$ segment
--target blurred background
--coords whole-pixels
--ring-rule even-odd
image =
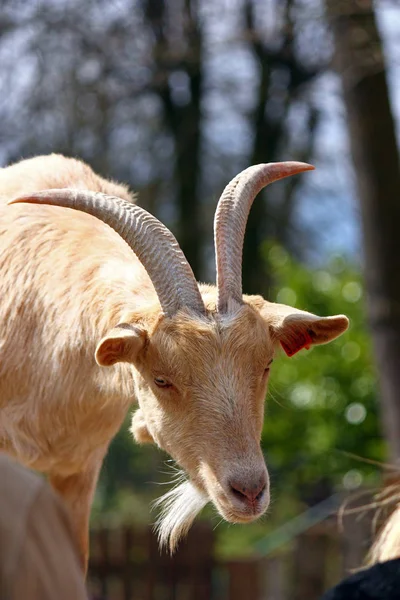
[[[351,319],[351,330],[334,343],[274,362],[262,441],[272,480],[272,506],[267,517],[253,525],[230,527],[209,509],[174,561],[159,558],[145,527],[156,519],[149,506],[174,476],[174,465],[156,448],[135,446],[128,429],[130,419],[112,444],[104,466],[93,512],[93,590],[108,598],[235,598],[315,598],[349,568],[358,566],[370,540],[372,514],[350,512],[342,534],[333,515],[348,496],[363,506],[386,480],[396,478],[396,461],[400,454],[400,239],[400,177],[398,148],[400,104],[400,8],[397,0],[84,0],[2,0],[0,18],[0,165],[43,153],[58,152],[82,158],[101,174],[128,183],[138,194],[138,203],[161,219],[176,235],[199,280],[215,281],[212,222],[217,200],[228,181],[250,164],[283,160],[310,161],[318,170],[272,185],[255,201],[247,228],[243,269],[244,291],[324,315],[344,313]],[[149,555],[167,583],[150,574],[151,583],[133,585],[129,578],[148,571]],[[193,591],[179,583],[196,571]],[[120,544],[118,568],[112,566],[113,546]],[[118,531],[119,541],[109,542]],[[297,591],[288,590],[294,580]]]

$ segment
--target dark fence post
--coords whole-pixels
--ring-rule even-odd
[[[350,514],[344,518],[344,533],[338,532],[337,522],[325,522],[315,526],[293,539],[289,547],[275,556],[243,558],[226,562],[215,562],[214,557],[215,536],[210,524],[202,522],[195,524],[172,558],[166,551],[160,553],[156,537],[150,528],[134,530],[128,527],[107,530],[103,529],[91,532],[91,551],[88,583],[93,595],[110,600],[156,600],[160,598],[167,600],[271,600],[319,600],[326,588],[333,586],[343,575],[343,562],[347,570],[359,567],[366,551],[370,536],[370,517]]]
[[[261,600],[261,584],[260,569],[261,561],[258,559],[243,559],[239,561],[231,561],[226,565],[229,575],[228,596],[228,600]]]
[[[315,527],[298,536],[295,547],[294,554],[293,585],[293,591],[290,597],[294,600],[318,600],[325,590],[326,584],[326,574],[329,540],[328,532],[322,528]]]
[[[264,560],[261,567],[262,575],[261,587],[262,591],[261,600],[286,600],[287,596],[287,561],[285,556],[278,554],[280,555],[272,556]]]
[[[343,569],[346,576],[353,571],[358,569],[362,566],[368,551],[372,543],[372,520],[374,513],[372,510],[366,511],[362,509],[357,513],[345,515],[343,521]]]

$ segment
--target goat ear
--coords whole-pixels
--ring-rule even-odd
[[[262,315],[269,324],[274,339],[280,342],[281,346],[288,356],[292,356],[304,348],[308,349],[314,344],[323,344],[328,343],[336,338],[346,331],[350,322],[347,317],[343,315],[339,315],[326,317],[322,317],[284,305],[266,302],[261,311]]]
[[[147,335],[146,331],[138,327],[123,323],[113,329],[101,340],[96,349],[95,356],[96,362],[101,366],[109,367],[119,362],[133,362],[139,352],[144,346],[147,339]]]

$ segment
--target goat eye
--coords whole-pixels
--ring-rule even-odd
[[[270,370],[271,365],[273,361],[271,360],[268,364],[266,368],[264,370],[264,374],[268,374]]]
[[[168,381],[161,377],[157,377],[154,379],[154,383],[159,387],[171,387],[171,385]]]

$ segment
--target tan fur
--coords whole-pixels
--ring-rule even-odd
[[[174,546],[198,511],[210,498],[224,517],[232,522],[247,522],[264,513],[269,503],[268,477],[260,447],[263,412],[269,366],[277,343],[306,329],[316,343],[329,341],[347,329],[347,319],[341,316],[327,320],[280,305],[271,305],[259,297],[245,297],[245,304],[228,317],[215,313],[215,286],[200,286],[208,311],[204,317],[197,317],[183,310],[172,318],[163,317],[151,281],[133,253],[115,232],[95,218],[82,213],[59,207],[4,204],[8,199],[44,189],[66,187],[86,188],[134,200],[125,187],[103,180],[81,162],[56,155],[28,160],[0,171],[0,268],[2,287],[0,306],[0,447],[25,464],[49,475],[50,481],[67,502],[79,537],[84,563],[88,552],[87,531],[90,508],[102,460],[130,405],[137,400],[140,407],[132,419],[132,430],[138,442],[153,441],[170,453],[190,478],[168,496],[169,507],[160,528],[161,541]],[[246,490],[265,487],[258,499],[244,502],[240,494],[232,492],[232,483]],[[171,387],[158,388],[155,378],[166,380]]]
[[[378,535],[371,549],[367,558],[367,567],[377,563],[399,558],[400,558],[400,505],[398,504],[393,512],[387,520]]]

